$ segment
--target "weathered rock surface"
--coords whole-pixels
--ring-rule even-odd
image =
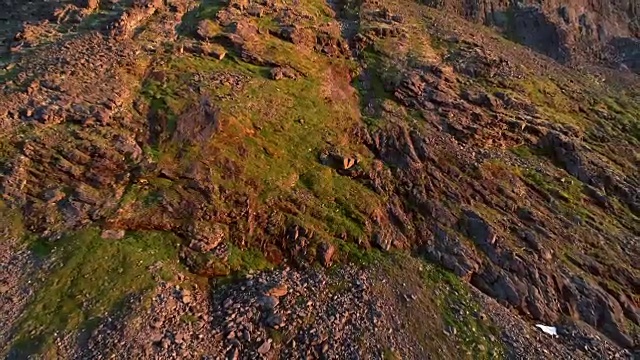
[[[509,358],[632,358],[640,343],[640,218],[639,1],[615,1],[428,1],[424,4],[402,0],[313,3],[233,0],[222,4],[193,0],[75,1],[1,1],[0,23],[0,221],[0,274],[0,341],[10,347],[20,327],[21,312],[39,290],[37,280],[64,259],[38,259],[28,242],[37,237],[53,248],[63,236],[88,227],[100,228],[100,239],[117,246],[130,233],[153,230],[176,234],[181,240],[171,248],[196,279],[157,280],[149,312],[142,312],[146,294],[130,294],[121,312],[105,309],[93,334],[61,332],[52,343],[67,358],[105,357],[116,354],[132,358],[370,358],[444,356],[464,338],[451,323],[436,329],[457,340],[421,338],[425,331],[406,320],[416,313],[423,324],[440,312],[418,288],[414,267],[396,275],[341,265],[349,260],[366,261],[372,252],[388,257],[399,251],[411,251],[469,283],[498,327]],[[233,279],[254,261],[284,267]],[[533,322],[559,326],[558,340],[531,331]],[[461,320],[469,309],[454,311]]]
[[[469,1],[429,0],[428,5],[453,11],[466,18],[502,29],[507,37],[546,55],[563,62],[574,61],[578,62],[586,58],[590,60],[602,60],[624,65],[638,72],[638,58],[632,54],[638,50],[637,39],[640,35],[640,4],[635,0],[628,0],[614,3],[605,1],[547,1],[543,2],[529,1],[514,3],[500,0],[482,1]],[[598,55],[609,55],[599,59]]]

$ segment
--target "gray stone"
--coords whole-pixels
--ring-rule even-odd
[[[230,360],[237,360],[239,357],[239,351],[237,347],[235,347],[228,351],[227,355],[227,359]]]
[[[258,349],[258,353],[259,353],[263,355],[269,352],[271,348],[271,344],[272,340],[270,339],[266,340],[268,341],[263,342],[263,343]]]
[[[275,327],[281,325],[284,321],[282,315],[278,314],[271,314],[266,320],[265,322],[267,326],[271,327]]]
[[[376,232],[373,236],[373,243],[382,250],[386,251],[390,250],[391,246],[391,239],[388,237],[378,232]]]
[[[260,299],[260,304],[263,308],[267,310],[271,310],[275,308],[279,303],[279,299],[273,296],[265,296]]]

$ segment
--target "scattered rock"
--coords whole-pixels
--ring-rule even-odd
[[[225,308],[230,308],[233,304],[233,300],[232,298],[228,298],[224,301],[223,306]]]
[[[191,240],[189,246],[192,250],[204,253],[215,249],[218,245],[224,241],[226,234],[224,227],[222,225],[200,221],[194,223],[188,227],[187,232],[188,235]]]
[[[197,33],[201,39],[206,40],[210,40],[217,36],[221,31],[220,27],[213,21],[208,19],[204,19],[199,22],[197,28]]]
[[[278,314],[272,314],[266,319],[265,324],[270,327],[275,327],[279,326],[283,323],[284,319],[283,319],[282,315]]]
[[[275,80],[290,79],[296,79],[298,76],[296,71],[290,68],[286,67],[275,67],[270,70],[270,73],[271,79]]]
[[[635,99],[619,97],[611,86],[612,99],[596,97],[581,87],[585,79],[605,88],[618,81],[633,94],[636,40],[628,21],[636,13],[613,2],[594,1],[578,11],[571,4],[514,7],[516,41],[584,69],[581,52],[596,54],[609,68],[586,77],[519,47],[505,45],[481,32],[467,32],[463,23],[439,16],[420,23],[431,38],[448,46],[424,59],[411,59],[413,36],[421,37],[408,25],[425,10],[416,5],[414,14],[365,0],[348,20],[338,6],[335,16],[318,16],[301,2],[232,0],[215,8],[216,15],[183,0],[88,1],[4,1],[0,39],[1,74],[0,121],[8,134],[2,146],[2,244],[23,229],[3,229],[5,210],[17,210],[27,231],[54,240],[66,232],[104,223],[103,239],[122,239],[126,229],[176,232],[185,239],[180,256],[191,271],[204,276],[228,275],[231,270],[223,251],[225,239],[243,247],[256,238],[268,258],[308,264],[314,255],[323,266],[330,266],[336,250],[331,243],[323,243],[306,228],[284,229],[285,218],[297,212],[318,215],[299,191],[261,203],[255,196],[261,185],[248,181],[241,192],[226,183],[243,182],[244,160],[253,156],[252,149],[238,142],[237,157],[215,156],[226,136],[236,136],[233,120],[228,134],[228,100],[254,93],[240,91],[256,77],[232,67],[173,73],[165,55],[196,59],[202,55],[222,60],[231,48],[235,59],[269,68],[272,80],[307,78],[318,82],[325,103],[335,105],[336,99],[355,98],[351,65],[360,60],[359,96],[363,106],[347,110],[375,119],[378,125],[358,123],[324,129],[326,146],[319,159],[355,185],[371,188],[375,206],[357,207],[347,216],[382,250],[406,247],[420,252],[517,313],[551,324],[565,316],[590,325],[585,331],[563,324],[561,340],[536,347],[535,336],[513,324],[514,314],[499,315],[504,325],[501,334],[523,354],[542,359],[548,347],[555,358],[570,358],[563,347],[574,350],[577,358],[632,356],[615,347],[637,348],[626,324],[639,323],[634,294],[637,282],[635,230],[632,214],[639,212],[636,145],[632,140]],[[355,358],[363,356],[354,343],[358,332],[373,355],[382,351],[367,340],[390,341],[389,350],[411,351],[410,337],[388,317],[400,310],[372,296],[365,272],[335,267],[339,281],[314,268],[287,272],[254,273],[235,284],[216,283],[214,294],[176,288],[175,279],[161,279],[148,314],[138,314],[144,326],[135,329],[134,307],[104,317],[84,356],[66,356],[63,337],[55,341],[62,358],[90,358],[110,351],[131,358],[188,358],[203,348],[213,357],[253,357],[266,338],[281,335],[287,346],[277,345],[281,357]],[[7,245],[0,253],[0,328],[0,341],[7,343],[17,315],[38,285],[28,269],[49,270],[49,259],[31,260],[29,253]],[[507,23],[499,3],[496,11],[445,1],[427,1],[430,6],[446,6],[454,12],[501,28]],[[317,57],[321,78],[299,62],[288,67],[267,38],[270,34],[290,43],[274,44]],[[204,94],[221,87],[231,90],[199,97],[177,114],[169,114],[147,97]],[[175,163],[157,159],[141,147],[176,143]],[[376,159],[372,167],[338,151],[365,145]],[[387,38],[372,63],[363,51],[376,38]],[[407,308],[419,302],[410,288],[396,292]],[[312,117],[294,124],[292,116],[277,128],[315,126]],[[572,265],[552,261],[554,249],[579,253],[561,256]],[[590,48],[594,40],[611,48],[612,55]],[[352,241],[353,233],[340,229],[329,235]],[[150,195],[144,200],[122,201],[130,192]],[[211,180],[212,165],[229,181]],[[597,340],[593,327],[619,345]],[[260,22],[247,16],[269,18],[268,33]],[[567,125],[563,115],[580,122],[580,127]],[[141,99],[137,84],[151,85]],[[194,27],[187,19],[207,17]],[[584,219],[570,209],[586,208]],[[515,153],[521,150],[536,150],[536,156]],[[576,178],[566,183],[565,179],[564,169]],[[528,172],[545,176],[528,180]],[[93,303],[82,294],[83,307]],[[116,20],[101,30],[102,22]],[[150,266],[154,278],[163,278]],[[488,315],[501,314],[496,307]]]
[[[264,12],[264,8],[261,6],[256,4],[251,4],[247,10],[247,13],[252,16],[257,17],[262,17]]]
[[[60,189],[56,188],[57,189],[52,189],[46,190],[43,194],[43,200],[47,201],[47,203],[55,203],[65,198],[66,194]]]
[[[271,345],[272,341],[271,339],[266,340],[268,341],[263,342],[261,346],[258,349],[258,353],[263,355],[268,353],[271,349]]]
[[[282,284],[271,288],[267,293],[270,296],[278,298],[286,295],[288,291],[288,288],[286,284]]]
[[[346,170],[351,168],[352,167],[356,164],[356,160],[352,158],[346,157],[342,159],[342,168]]]
[[[318,260],[322,265],[326,267],[330,267],[332,262],[332,258],[336,250],[335,246],[333,244],[326,242],[322,242],[318,247]]]
[[[217,59],[217,60],[221,60],[225,57],[227,52],[226,51],[222,46],[215,44],[205,43],[201,45],[201,50],[204,55],[213,57]]]
[[[260,302],[263,307],[267,310],[271,310],[275,308],[279,303],[279,301],[277,297],[271,296],[265,296],[261,298]]]
[[[236,347],[235,347],[228,351],[227,356],[227,360],[235,360],[239,359],[239,349]]]
[[[119,240],[125,237],[125,230],[121,229],[107,229],[102,231],[101,236],[103,239],[114,240]]]
[[[192,298],[191,293],[190,291],[186,289],[181,289],[183,290],[179,291],[181,301],[185,304],[188,304],[192,302]]]
[[[376,246],[382,250],[387,251],[391,249],[392,242],[390,238],[386,236],[385,236],[379,232],[375,232],[373,236],[373,242]]]

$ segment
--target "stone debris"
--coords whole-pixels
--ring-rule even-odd
[[[117,240],[122,239],[125,235],[125,230],[119,229],[120,230],[114,229],[107,229],[102,231],[101,236],[104,239],[113,240]]]
[[[212,293],[198,287],[189,290],[173,281],[161,282],[155,293],[150,309],[146,310],[137,302],[141,299],[132,299],[121,318],[113,317],[100,324],[84,346],[74,346],[72,342],[62,343],[70,358],[80,358],[110,350],[131,358],[170,359],[174,358],[195,359],[205,358],[248,359],[274,354],[283,358],[323,357],[330,359],[361,358],[368,356],[379,360],[391,351],[403,358],[415,358],[425,351],[416,334],[411,333],[403,316],[415,317],[412,321],[435,316],[424,307],[425,286],[418,274],[417,281],[406,277],[406,283],[396,283],[406,274],[400,273],[391,277],[380,269],[362,269],[341,266],[331,271],[311,269],[303,271],[287,268],[249,275],[230,284],[213,285]],[[627,352],[593,334],[585,335],[566,325],[557,327],[563,343],[551,345],[526,323],[509,315],[510,311],[478,292],[475,297],[486,306],[476,317],[495,322],[501,331],[501,340],[490,334],[480,334],[491,341],[502,341],[509,354],[519,358],[524,354],[536,354],[538,358],[551,359],[557,356],[574,359],[586,358],[605,348],[611,359],[624,359]],[[462,341],[463,335],[457,326],[443,326],[442,331],[451,342]],[[286,285],[287,291],[278,297],[263,295],[274,288],[273,283]],[[454,315],[463,324],[469,304],[460,302]],[[404,261],[405,266],[417,274],[422,270]],[[408,302],[416,302],[416,307],[408,307]]]

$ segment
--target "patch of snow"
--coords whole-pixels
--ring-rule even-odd
[[[548,326],[540,324],[536,324],[536,328],[537,327],[543,331],[545,333],[549,335],[556,336],[558,336],[556,327]]]

